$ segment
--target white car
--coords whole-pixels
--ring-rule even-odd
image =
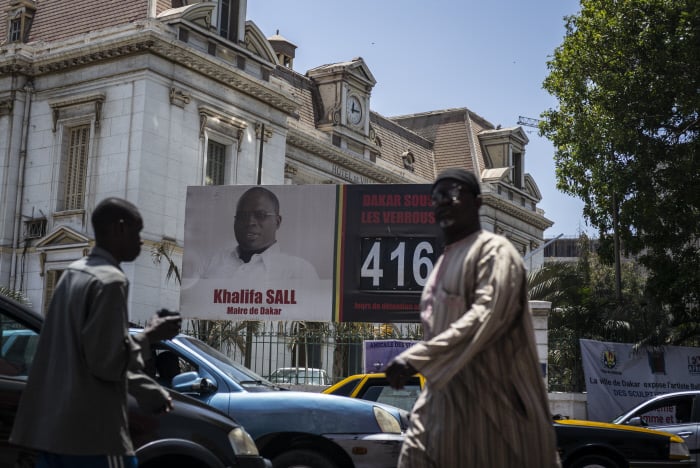
[[[292,367],[288,367],[286,368],[279,368],[272,373],[268,378],[270,382],[281,384],[318,385],[331,385],[331,380],[327,373],[324,369],[316,368]]]

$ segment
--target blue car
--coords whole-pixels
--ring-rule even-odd
[[[261,455],[271,460],[275,468],[305,467],[310,468],[386,468],[396,466],[404,431],[407,426],[408,412],[395,407],[378,403],[330,395],[284,390],[243,366],[232,361],[225,355],[196,338],[181,334],[176,338],[153,345],[154,360],[149,365],[151,374],[164,385],[208,404],[226,413],[242,424],[253,438]]]
[[[133,442],[140,468],[271,468],[271,462],[261,457],[252,439],[238,423],[218,410],[174,391],[169,391],[175,407],[171,412],[157,416],[143,411],[131,397],[129,403],[130,436]],[[21,395],[25,387],[28,373],[33,361],[43,317],[34,311],[0,295],[0,468],[27,467],[35,465],[35,452],[12,444],[8,441]]]

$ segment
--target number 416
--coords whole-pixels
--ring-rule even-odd
[[[412,269],[413,279],[417,285],[424,286],[433,267],[431,259],[427,256],[433,253],[433,247],[430,242],[424,241],[420,241],[415,247],[412,254]],[[364,278],[371,278],[373,287],[380,287],[380,281],[384,276],[384,269],[382,266],[382,245],[381,241],[377,240],[372,245],[367,254],[362,265],[360,275]],[[396,247],[389,255],[389,261],[395,262],[396,268],[396,287],[400,288],[406,286],[405,273],[406,249],[406,241],[400,241]]]

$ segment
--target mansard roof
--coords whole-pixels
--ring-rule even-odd
[[[47,42],[60,40],[99,30],[148,18],[149,0],[124,0],[104,2],[96,2],[92,0],[36,1],[36,11],[29,36],[28,43],[41,41]],[[0,38],[6,38],[8,22],[4,18],[0,23]],[[11,0],[0,0],[0,12],[4,14],[11,4]],[[73,12],[67,15],[67,11]]]
[[[391,118],[394,122],[415,132],[433,143],[436,174],[449,167],[461,167],[479,174],[487,168],[479,141],[478,135],[482,130],[495,128],[492,124],[466,108],[454,108],[392,117]]]

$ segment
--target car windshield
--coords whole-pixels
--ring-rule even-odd
[[[325,370],[316,368],[279,368],[268,377],[271,382],[280,383],[302,384],[313,385],[326,385],[330,384],[330,381]]]
[[[279,389],[275,385],[256,373],[242,365],[233,361],[227,356],[205,343],[195,338],[187,336],[180,336],[179,340],[185,342],[187,346],[194,348],[200,353],[204,355],[210,362],[222,372],[237,383],[248,390],[253,391],[261,391]]]

